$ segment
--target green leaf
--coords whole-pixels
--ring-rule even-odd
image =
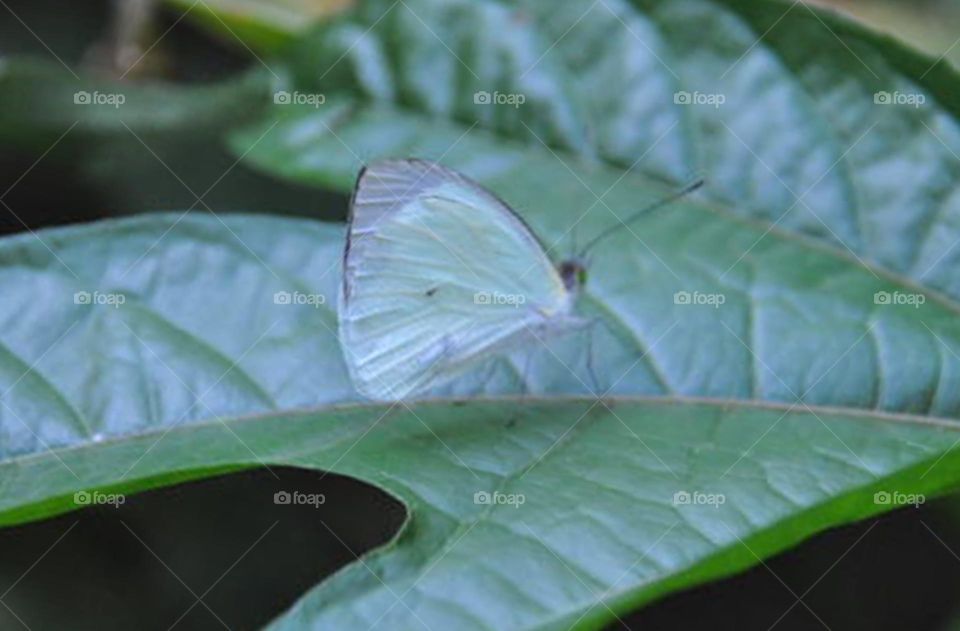
[[[7,238],[0,243],[4,304],[0,383],[3,392],[0,520],[11,524],[76,508],[74,492],[97,489],[126,492],[249,466],[286,464],[356,476],[390,492],[407,505],[410,519],[392,543],[311,590],[275,623],[278,628],[347,628],[379,619],[389,628],[452,626],[466,628],[592,627],[669,591],[735,572],[822,529],[892,507],[874,500],[874,493],[936,494],[956,486],[959,424],[944,418],[893,413],[939,401],[944,415],[957,416],[951,392],[918,399],[904,380],[886,384],[885,412],[841,400],[862,395],[854,385],[875,378],[870,367],[845,360],[871,345],[847,347],[850,335],[862,335],[856,322],[857,299],[842,300],[876,280],[839,257],[819,264],[842,273],[848,283],[839,295],[828,295],[804,310],[813,322],[825,322],[807,336],[814,350],[790,339],[792,363],[778,369],[788,382],[808,383],[825,362],[840,361],[803,404],[708,399],[612,397],[443,400],[396,406],[330,405],[353,397],[340,357],[330,299],[317,306],[275,299],[276,292],[335,296],[342,229],[310,221],[249,216],[209,217],[154,215]],[[703,307],[673,306],[669,288],[631,283],[636,274],[624,264],[595,275],[602,286],[611,283],[611,305],[648,300],[654,314],[675,313],[677,333],[663,337],[660,369],[676,392],[750,383],[750,357],[731,334],[718,331]],[[953,313],[931,301],[919,309],[876,309],[887,338],[903,345],[921,335],[911,321],[919,315],[954,345],[958,334]],[[796,267],[809,265],[802,243],[769,248],[764,285],[790,299],[810,282]],[[675,214],[719,239],[725,226],[708,211],[691,206]],[[642,362],[623,376],[624,391],[659,388]],[[462,380],[459,389],[497,388],[485,369]],[[703,250],[703,242],[679,239],[677,257]],[[504,504],[476,504],[475,493],[495,493]],[[606,361],[597,367],[602,380],[623,367]],[[699,341],[715,335],[725,352],[715,353]],[[550,387],[562,393],[574,378],[569,373]],[[688,493],[700,503],[675,504],[675,493]],[[746,313],[738,309],[724,316],[737,327]],[[814,400],[848,403],[847,409],[814,405]],[[564,373],[559,361],[536,380]],[[730,236],[745,225],[727,221]],[[637,350],[620,350],[637,363]],[[899,370],[888,358],[887,375]],[[914,373],[928,368],[917,358]]]
[[[575,180],[602,164],[627,181],[681,184],[700,172],[709,180],[703,194],[718,208],[759,222],[773,233],[788,232],[811,237],[868,265],[878,276],[888,271],[955,298],[960,297],[960,279],[952,271],[960,261],[955,226],[959,218],[956,190],[960,150],[958,75],[946,62],[936,63],[860,26],[800,4],[772,2],[613,2],[591,6],[589,2],[544,3],[533,0],[511,4],[416,0],[399,4],[369,2],[359,11],[323,26],[290,56],[296,70],[294,90],[324,93],[328,104],[315,109],[280,106],[270,122],[281,120],[280,128],[246,157],[272,173],[345,189],[356,164],[379,156],[414,154],[435,158],[471,154],[467,169],[499,152],[499,147],[473,148],[469,137],[482,128],[537,151],[556,150],[557,167]],[[625,215],[639,204],[596,200],[606,189],[595,188],[580,209]],[[519,107],[474,103],[478,92],[526,97]],[[878,93],[924,99],[921,106],[875,103]],[[684,95],[704,101],[721,96],[722,106],[677,104]],[[730,274],[751,266],[749,252]],[[376,129],[359,127],[372,116],[380,122]],[[250,145],[242,135],[235,143],[239,151]],[[483,179],[486,171],[476,165],[474,174]],[[454,139],[467,135],[447,154]]]
[[[199,4],[185,0],[167,0],[170,4],[194,21],[219,34],[227,43],[252,52],[268,53],[280,48],[315,22],[342,11],[351,4],[353,0],[209,0]]]
[[[271,87],[270,77],[260,69],[217,84],[190,86],[161,83],[140,83],[73,75],[58,64],[22,58],[0,63],[0,90],[6,95],[0,104],[0,136],[6,141],[45,149],[68,129],[75,126],[71,134],[83,137],[87,144],[120,136],[130,137],[130,130],[150,138],[170,133],[187,134],[215,130],[222,135],[227,129],[257,119],[270,99]]]

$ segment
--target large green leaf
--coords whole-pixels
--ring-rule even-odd
[[[957,76],[946,62],[936,63],[856,25],[794,2],[566,2],[562,6],[530,0],[513,3],[414,1],[365,3],[363,10],[324,26],[291,56],[298,73],[291,89],[325,94],[328,104],[319,108],[278,107],[269,124],[281,119],[281,127],[246,157],[272,172],[308,181],[345,187],[358,162],[379,156],[414,153],[436,158],[446,154],[454,139],[466,134],[448,156],[469,154],[473,163],[490,158],[469,143],[472,132],[482,127],[537,150],[549,144],[574,180],[602,164],[629,181],[682,183],[699,171],[709,179],[704,193],[718,209],[760,221],[767,229],[807,235],[868,265],[878,276],[885,270],[954,297],[960,296],[960,278],[953,272],[960,258],[956,230],[960,139]],[[623,215],[638,205],[588,197],[581,209]],[[524,95],[526,102],[518,107],[474,103],[477,92]],[[679,105],[677,95],[703,100],[722,95],[723,105]],[[875,103],[882,93],[903,101],[923,99],[922,106]],[[750,267],[749,251],[724,278]],[[363,127],[372,114],[381,122],[377,128]]]
[[[398,409],[354,407],[196,423],[185,428],[145,430],[116,441],[3,463],[4,477],[21,492],[4,497],[5,506],[33,497],[69,494],[78,486],[71,471],[90,484],[115,484],[117,471],[147,452],[136,474],[169,481],[171,470],[258,464],[262,460],[334,471],[371,481],[405,501],[412,519],[393,542],[315,588],[273,625],[277,628],[524,628],[593,627],[620,612],[675,588],[734,572],[824,526],[877,512],[872,493],[894,490],[933,492],[950,483],[958,460],[953,455],[923,476],[933,461],[959,435],[957,425],[907,417],[873,418],[850,412],[818,410],[817,415],[729,403],[619,400],[604,408],[587,401],[548,402],[479,402],[466,406],[439,402]],[[723,497],[723,504],[677,504],[673,497],[683,492]],[[476,502],[475,493],[496,493],[514,503],[486,504]],[[744,442],[755,440],[758,447],[741,460]],[[859,458],[838,446],[841,439],[855,449]],[[138,485],[113,486],[122,492]]]
[[[824,297],[817,347],[770,354],[798,360],[780,369],[787,383],[812,384],[818,371],[825,376],[805,399],[846,403],[850,409],[715,399],[607,397],[450,401],[384,407],[353,404],[323,407],[353,397],[343,369],[330,305],[276,304],[276,291],[331,296],[336,288],[342,229],[308,221],[238,216],[222,219],[156,215],[6,239],[0,246],[4,300],[2,347],[2,521],[13,523],[75,508],[73,493],[87,489],[131,491],[238,467],[287,464],[353,475],[393,493],[407,505],[410,519],[392,544],[319,585],[276,622],[279,627],[347,628],[379,619],[388,628],[455,626],[468,628],[593,627],[619,612],[669,591],[738,570],[825,527],[891,507],[874,502],[874,491],[936,494],[956,485],[958,424],[943,418],[892,413],[900,407],[924,412],[934,400],[942,416],[957,416],[950,393],[922,399],[903,381],[886,381],[883,412],[862,401],[856,383],[874,378],[871,367],[847,360],[872,346],[861,338],[856,295],[881,286],[871,275],[838,258],[821,262],[857,287]],[[648,299],[654,313],[673,312],[676,323],[657,345],[659,372],[673,392],[715,392],[748,387],[751,361],[731,333],[715,330],[704,309],[672,305],[671,287],[634,283],[628,255],[619,268],[594,273],[595,285],[621,284],[610,304]],[[918,316],[944,340],[956,344],[956,322],[945,306],[930,302],[921,309],[880,309],[872,316],[896,344],[919,339]],[[770,264],[764,285],[789,299],[809,290],[807,276],[794,270],[818,258],[787,241],[765,250]],[[571,389],[575,380],[558,362],[551,371],[538,369],[536,388]],[[718,238],[724,227],[710,212],[689,207],[676,214]],[[642,363],[625,373],[619,389],[661,388]],[[721,506],[674,504],[677,492],[725,497]],[[457,384],[463,390],[504,387],[483,370]],[[473,494],[486,492],[524,499],[521,506],[475,504]],[[678,239],[677,257],[703,249],[701,241]],[[604,360],[597,368],[606,381],[623,367]],[[732,327],[743,323],[745,310],[722,311]],[[631,317],[619,327],[638,336],[644,323]],[[617,351],[636,363],[639,352],[627,346]],[[897,371],[894,359],[880,359],[887,374]],[[918,359],[911,364],[917,374],[931,368]],[[748,227],[728,221],[729,235]]]

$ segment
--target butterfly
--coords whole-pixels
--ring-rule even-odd
[[[555,266],[532,230],[505,202],[470,178],[436,163],[417,159],[391,159],[370,164],[360,171],[351,201],[343,263],[343,278],[338,306],[339,336],[349,374],[358,392],[369,399],[391,401],[409,399],[455,378],[497,352],[514,348],[526,339],[584,326],[585,320],[573,313],[577,295],[586,278],[586,268],[578,257]]]

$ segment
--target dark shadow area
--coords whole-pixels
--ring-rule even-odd
[[[180,631],[229,628],[235,631],[261,628],[322,579],[364,553],[389,541],[406,519],[402,505],[375,488],[352,479],[294,468],[272,467],[278,478],[263,468],[131,495],[119,506],[104,504],[29,524],[0,530],[0,595],[9,609],[0,608],[0,629],[145,630],[175,628]]]
[[[345,218],[348,198],[343,195],[282,181],[260,174],[243,164],[235,164],[237,158],[215,140],[196,139],[173,146],[162,141],[151,141],[151,148],[168,164],[195,164],[195,168],[189,168],[173,174],[132,136],[114,144],[115,151],[105,159],[93,175],[73,159],[78,156],[65,142],[30,169],[36,158],[23,152],[5,151],[0,157],[0,193],[10,190],[0,206],[0,235],[63,225],[155,211],[228,214],[238,212],[306,217],[324,221],[340,222]],[[201,204],[193,193],[204,197]]]
[[[945,499],[917,509],[907,508],[875,519],[826,532],[737,576],[672,596],[610,625],[606,628],[651,631],[716,628],[743,631],[808,631],[818,629],[837,631],[904,631],[947,631],[949,619],[956,613],[957,587],[960,582],[960,529],[957,524],[955,500]]]
[[[343,221],[346,213],[346,196],[262,175],[244,163],[225,144],[229,131],[258,119],[267,95],[231,103],[233,88],[223,87],[224,118],[214,124],[194,126],[188,118],[170,128],[124,127],[126,112],[118,107],[114,124],[102,128],[69,127],[79,117],[70,104],[40,100],[37,105],[57,121],[31,130],[5,120],[0,100],[0,211],[0,234],[152,211],[235,212],[304,216],[329,221]],[[110,3],[104,1],[78,4],[60,0],[41,2],[10,2],[0,10],[0,58],[13,62],[26,59],[49,64],[56,80],[71,90],[88,86],[73,75],[98,74],[91,67],[91,56],[101,42],[109,41],[111,29]],[[184,12],[160,3],[158,27],[164,35],[151,50],[143,76],[131,75],[122,80],[133,88],[158,82],[187,90],[229,80],[252,69],[270,72],[241,47],[209,36],[181,16]]]
[[[406,518],[402,505],[377,489],[349,478],[298,469],[274,468],[279,480],[263,468],[128,496],[121,506],[100,505],[39,522],[0,530],[0,593],[10,610],[0,608],[0,629],[146,630],[175,628],[180,630],[261,628],[330,574],[392,538]],[[607,628],[661,631],[706,628],[796,631],[822,628],[834,631],[887,630],[943,631],[952,614],[960,577],[960,533],[951,499],[917,509],[904,509],[879,518],[824,533],[737,576],[675,595],[613,623]]]

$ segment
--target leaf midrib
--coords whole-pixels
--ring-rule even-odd
[[[486,404],[511,403],[518,407],[534,404],[593,403],[598,400],[606,405],[681,405],[715,407],[725,410],[734,408],[776,411],[794,415],[816,416],[820,415],[848,417],[844,420],[860,420],[921,425],[960,432],[960,420],[946,417],[918,415],[840,406],[828,406],[749,399],[723,399],[711,397],[642,395],[621,396],[600,398],[566,395],[542,397],[506,395],[472,397],[468,399],[443,397],[419,399],[408,403],[414,407],[429,406],[445,406],[467,402],[474,404]],[[56,456],[81,450],[98,448],[153,436],[197,430],[226,423],[230,425],[329,414],[347,413],[363,409],[376,410],[386,407],[382,404],[351,402],[325,406],[296,408],[236,416],[228,419],[208,417],[171,427],[159,425],[154,429],[111,436],[94,443],[83,443],[17,456],[0,461],[0,468],[40,459],[47,456]]]

